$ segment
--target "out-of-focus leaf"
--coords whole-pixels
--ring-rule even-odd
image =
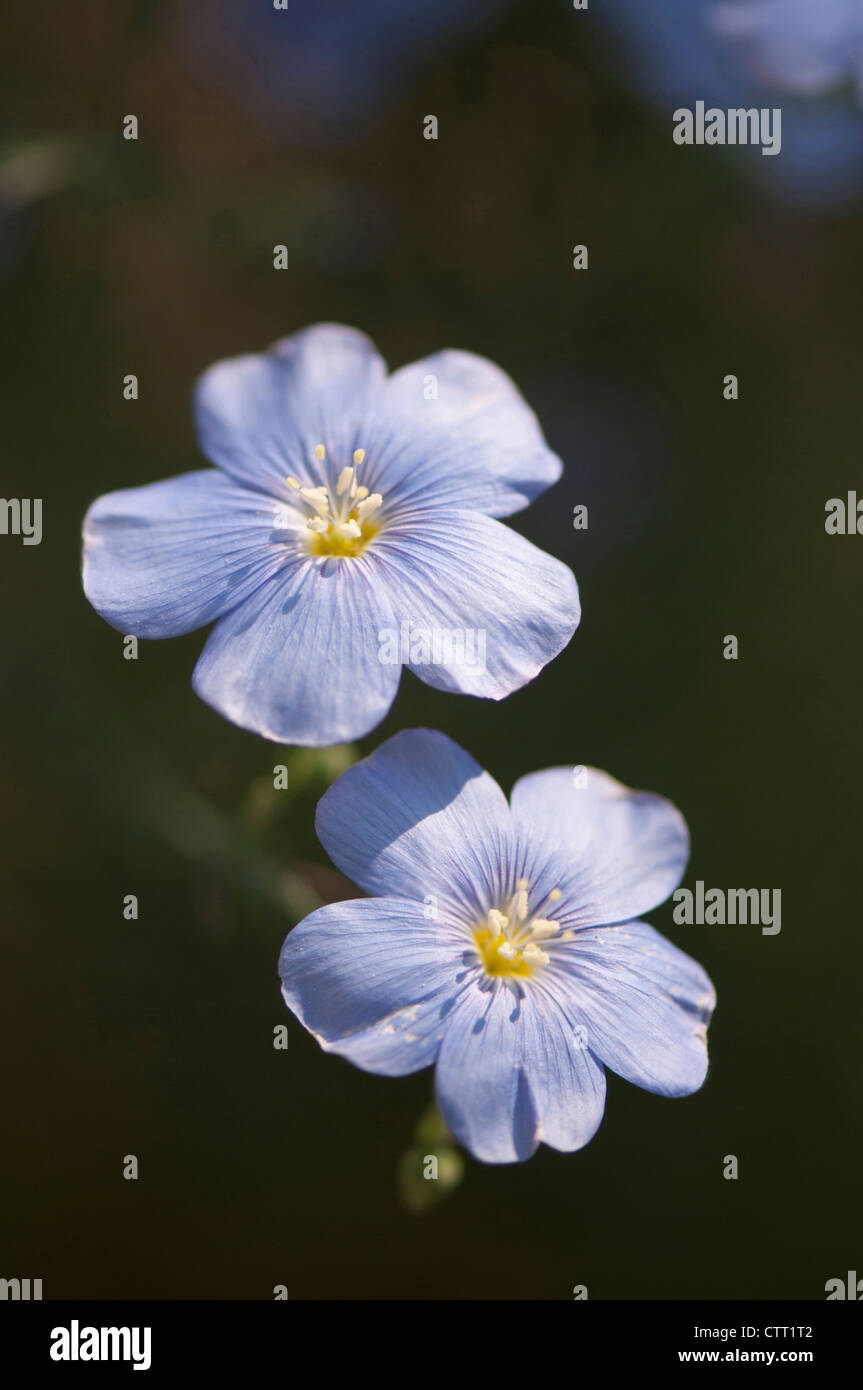
[[[399,1162],[397,1177],[399,1196],[405,1208],[410,1212],[417,1214],[430,1210],[451,1195],[459,1185],[464,1173],[464,1159],[456,1149],[443,1147],[436,1152],[426,1152],[423,1147],[412,1147],[403,1154]]]
[[[402,1203],[409,1212],[418,1214],[429,1210],[453,1193],[461,1182],[465,1169],[465,1162],[435,1103],[431,1103],[421,1115],[414,1132],[414,1144],[401,1155],[397,1171],[397,1188]]]

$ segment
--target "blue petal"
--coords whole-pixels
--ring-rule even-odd
[[[602,1121],[606,1093],[605,1072],[587,1045],[587,1032],[553,999],[543,995],[540,980],[531,980],[532,988],[526,988],[524,1004],[525,1068],[538,1121],[538,1137],[553,1148],[565,1152],[575,1151],[590,1141]]]
[[[279,966],[285,1002],[325,1050],[337,1053],[365,1070],[391,1076],[405,1075],[429,1065],[435,1060],[453,1003],[463,989],[465,933],[454,925],[443,925],[426,918],[419,903],[388,898],[358,900],[329,905],[314,912],[294,928],[284,943]]]
[[[715,991],[703,968],[644,922],[629,922],[620,926],[579,930],[570,943],[553,945],[552,962],[544,972],[551,987],[585,1019],[587,1047],[611,1070],[644,1089],[674,1098],[695,1092],[703,1083],[707,1069],[706,1029],[715,1005]]]
[[[147,486],[114,492],[98,499],[88,511],[84,524],[83,586],[90,603],[115,629],[147,638],[163,638],[189,632],[230,611],[250,595],[283,563],[284,535],[277,530],[277,506],[271,501],[237,486],[217,471],[208,468]]]
[[[471,509],[502,517],[523,508],[559,479],[563,468],[559,459],[547,446],[535,416],[505,372],[486,359],[467,352],[447,350],[404,367],[391,375],[376,401],[367,424],[368,471],[363,477],[373,491],[397,496],[399,506]],[[429,399],[432,382],[437,395]]]
[[[511,880],[512,834],[509,806],[498,785],[473,759],[444,734],[426,730],[408,730],[393,736],[368,757],[345,772],[319,802],[316,819],[317,834],[335,864],[366,892],[432,900],[427,906],[452,912],[469,926],[483,918]]]
[[[736,0],[732,3],[716,3],[707,12],[707,22],[716,33],[739,44],[739,57],[755,76],[805,96],[818,96],[844,80],[851,80],[857,75],[863,42],[863,14],[858,0],[787,0],[771,3],[760,0]]]
[[[387,378],[385,364],[368,338],[352,328],[320,323],[279,342],[267,354],[251,354],[219,362],[202,375],[196,388],[195,409],[200,446],[211,460],[243,484],[285,498],[285,477],[292,474],[305,484],[334,483],[357,447],[365,450],[362,480],[371,492],[382,492],[387,513],[460,507],[503,517],[525,506],[561,476],[561,462],[548,448],[533,414],[507,375],[488,360],[463,352],[447,351],[413,364]],[[323,443],[328,456],[323,468],[311,457],[316,446]],[[427,400],[429,378],[435,378],[437,397]]]
[[[397,691],[400,669],[380,662],[378,632],[393,621],[386,597],[367,561],[360,559],[292,560],[262,591],[217,623],[194,670],[193,685],[198,695],[231,721],[275,741],[301,745],[322,746],[358,738],[368,733],[386,714]]]
[[[406,662],[423,681],[437,689],[497,699],[505,697],[534,678],[569,642],[581,618],[576,581],[569,568],[496,520],[473,512],[442,510],[417,519],[389,524],[374,541],[374,554],[399,619],[414,636],[427,632],[447,659],[449,642],[456,660],[410,660]]]
[[[648,911],[665,900],[681,881],[689,853],[688,829],[679,811],[665,798],[631,790],[598,769],[553,768],[524,777],[515,784],[510,802],[522,854],[520,872],[533,883],[540,880],[549,888],[553,878],[564,894],[554,914],[566,928],[585,927],[622,922]],[[587,772],[584,786],[578,772]]]
[[[489,1163],[510,1163],[529,1158],[539,1143],[539,1123],[525,1066],[526,1038],[525,1014],[526,1002],[508,982],[500,981],[489,991],[474,983],[464,992],[448,1018],[436,1068],[436,1095],[443,1118],[458,1141],[480,1160]]]
[[[452,1010],[438,1056],[435,1089],[443,1117],[455,1137],[479,1159],[494,1164],[528,1159],[541,1140],[562,1151],[571,1152],[584,1146],[594,1135],[602,1119],[605,1100],[605,1071],[583,1042],[584,1030],[573,1026],[558,1002],[537,988],[535,980],[522,990],[500,980],[490,989],[482,984],[483,977],[475,976]]]
[[[341,465],[349,463],[354,448],[362,444],[356,433],[374,395],[386,379],[386,366],[367,336],[354,329],[332,324],[318,324],[276,343],[267,354],[250,354],[216,363],[203,374],[195,389],[195,416],[200,446],[209,459],[243,484],[285,497],[285,476],[292,475],[304,484],[319,485],[321,470],[312,456],[317,445],[324,444],[336,478]]]

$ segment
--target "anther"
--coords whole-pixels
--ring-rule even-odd
[[[530,930],[531,936],[538,940],[547,939],[557,934],[560,929],[560,924],[554,920],[544,919],[535,919],[531,924]]]
[[[303,487],[300,490],[301,494],[321,515],[325,515],[329,513],[330,500],[326,487],[320,486],[315,488]]]
[[[488,914],[488,923],[489,929],[497,935],[504,934],[510,922],[507,916],[496,909],[491,909]]]
[[[357,516],[361,522],[379,508],[383,500],[381,494],[375,493],[360,501],[356,509]]]

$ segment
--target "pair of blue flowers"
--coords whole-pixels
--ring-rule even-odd
[[[523,507],[560,477],[561,463],[547,447],[534,416],[502,370],[470,353],[444,352],[391,374],[364,334],[323,324],[278,343],[270,352],[218,363],[197,384],[196,416],[201,447],[217,467],[99,498],[85,520],[83,581],[90,603],[117,629],[149,639],[177,635],[214,622],[192,680],[197,693],[232,721],[274,740],[316,746],[360,737],[380,723],[395,697],[401,666],[381,660],[381,633],[412,624],[428,630],[482,630],[486,639],[483,663],[417,661],[416,674],[437,689],[499,699],[526,684],[568,643],[580,619],[577,586],[569,569],[497,521]],[[673,1097],[696,1091],[706,1076],[706,1029],[715,997],[702,968],[637,918],[663,901],[680,882],[688,855],[687,829],[678,811],[662,798],[632,791],[597,770],[555,768],[520,779],[509,804],[494,780],[443,734],[417,729],[396,735],[339,779],[318,804],[317,833],[336,865],[371,897],[321,907],[290,932],[279,962],[285,1001],[323,1046],[371,1072],[400,1076],[436,1063],[437,1096],[444,1119],[460,1143],[487,1163],[524,1160],[543,1142],[567,1152],[585,1145],[603,1118],[606,1067],[648,1089]]]

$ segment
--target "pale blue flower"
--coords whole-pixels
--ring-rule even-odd
[[[450,1131],[479,1159],[493,1163],[526,1160],[541,1141],[566,1152],[588,1143],[604,1115],[606,1067],[645,1089],[667,1096],[685,1096],[701,1087],[707,1070],[706,1029],[716,998],[705,971],[638,917],[663,901],[679,883],[688,857],[688,832],[679,811],[659,796],[630,791],[602,771],[558,767],[524,777],[515,785],[510,805],[496,783],[457,745],[440,733],[413,729],[397,735],[340,777],[319,803],[316,830],[335,864],[371,897],[324,906],[296,925],[283,946],[280,968],[284,1000],[321,1045],[368,1071],[396,1077],[435,1064],[437,1100]]]
[[[721,0],[713,8],[709,18],[717,32],[738,44],[741,59],[759,76],[802,96],[818,96],[847,82],[853,82],[859,91],[863,69],[863,0]]]
[[[320,746],[362,737],[385,716],[396,694],[403,663],[434,688],[499,700],[525,684],[567,645],[580,619],[577,587],[570,569],[497,521],[523,507],[560,477],[561,462],[548,448],[534,416],[505,373],[485,358],[446,350],[389,375],[370,340],[356,330],[324,323],[279,342],[267,353],[218,362],[197,383],[196,416],[201,448],[218,467],[102,497],[91,508],[84,523],[84,588],[93,607],[122,633],[157,639],[185,633],[216,620],[193,675],[194,690],[228,719],[276,741]],[[405,631],[435,637],[436,646],[403,640]],[[482,636],[482,660],[469,659]]]
[[[860,0],[652,0],[603,0],[588,13],[620,42],[633,84],[645,91],[667,117],[670,138],[672,112],[703,100],[708,108],[781,108],[782,150],[776,158],[763,158],[758,146],[731,151],[735,159],[747,161],[751,175],[764,181],[781,196],[795,202],[839,201],[858,195],[863,185],[863,121],[858,105],[839,89],[843,79],[856,80],[860,70]]]

